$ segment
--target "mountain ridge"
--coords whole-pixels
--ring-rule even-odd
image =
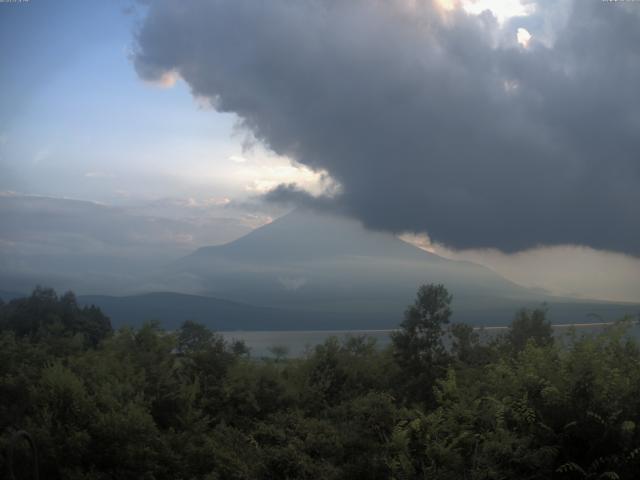
[[[166,278],[188,280],[191,291],[198,294],[280,309],[341,315],[346,325],[353,319],[369,316],[372,325],[390,327],[398,324],[407,305],[412,302],[417,288],[423,283],[443,283],[453,295],[453,307],[456,317],[473,323],[506,324],[519,307],[533,308],[543,303],[572,305],[581,304],[579,300],[558,297],[523,287],[501,276],[489,268],[467,261],[450,260],[418,248],[388,233],[369,231],[356,221],[323,213],[298,209],[227,244],[201,248],[171,264],[164,273]],[[604,302],[581,302],[586,306]]]

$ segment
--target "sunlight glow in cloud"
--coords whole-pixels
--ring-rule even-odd
[[[248,166],[237,171],[238,177],[244,179],[245,189],[250,192],[263,194],[273,189],[282,184],[292,184],[304,191],[316,196],[328,193],[327,191],[326,173],[315,172],[307,167],[293,163],[286,159],[278,159],[274,161],[258,163]]]
[[[232,155],[227,158],[230,160],[236,163],[245,163],[247,162],[246,158],[243,157],[238,155]]]
[[[529,32],[529,31],[524,28],[519,28],[518,27],[516,36],[517,40],[518,43],[525,48],[527,48],[532,37],[532,36]]]
[[[450,11],[456,9],[459,5],[460,2],[456,0],[436,0],[435,3],[439,8],[442,11]]]
[[[223,206],[227,205],[231,203],[231,199],[227,197],[217,198],[216,197],[210,198],[201,199],[193,197],[190,197],[180,203],[184,206],[188,208],[208,208],[218,206]]]
[[[408,232],[397,236],[399,239],[414,246],[431,253],[436,253],[435,248],[427,234],[423,234],[413,233]]]
[[[512,254],[506,254],[494,249],[481,249],[455,250],[432,241],[427,234],[413,233],[407,233],[397,236],[402,240],[421,249],[448,259],[467,261],[486,266],[508,279],[522,286],[539,289],[555,295],[586,299],[587,298],[618,302],[636,302],[640,293],[640,288],[637,280],[640,272],[640,259],[623,254],[574,245],[539,247]],[[608,271],[606,276],[601,274]]]
[[[165,72],[157,79],[153,81],[149,82],[158,87],[163,88],[172,88],[176,84],[180,77],[177,71],[171,71]]]
[[[490,11],[496,18],[498,23],[502,24],[507,20],[513,17],[530,15],[535,12],[535,4],[524,4],[519,0],[436,0],[435,3],[442,12],[449,12],[461,8],[469,14],[478,15],[486,11]]]
[[[520,16],[527,16],[535,12],[535,4],[524,4],[519,0],[467,0],[462,2],[463,9],[467,12],[476,15],[488,10],[494,15],[501,25],[510,18]]]

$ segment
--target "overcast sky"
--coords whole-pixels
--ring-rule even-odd
[[[0,3],[0,214],[16,219],[25,208],[49,208],[49,215],[69,215],[69,201],[79,201],[74,235],[107,243],[116,241],[87,218],[104,218],[137,231],[117,238],[118,246],[130,240],[133,250],[115,249],[133,256],[146,237],[177,254],[199,246],[231,240],[299,203],[347,214],[375,229],[415,233],[426,247],[448,256],[482,262],[517,282],[564,294],[630,301],[640,301],[640,96],[640,3],[592,0],[548,2],[537,1],[290,0],[72,1],[31,0],[25,3]],[[0,253],[11,254],[33,241],[34,230],[8,222],[0,230]],[[37,235],[68,242],[55,233],[57,222],[40,222]],[[154,229],[144,230],[137,218],[155,218]],[[166,234],[159,243],[158,220]]]

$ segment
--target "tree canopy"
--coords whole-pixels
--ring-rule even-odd
[[[545,312],[518,312],[508,332],[500,338],[485,338],[470,326],[449,323],[451,297],[443,286],[423,286],[389,347],[383,349],[366,337],[330,338],[299,358],[289,358],[274,348],[275,358],[252,358],[244,345],[231,343],[198,323],[188,322],[172,333],[153,323],[111,332],[100,310],[78,307],[73,296],[38,288],[31,297],[0,305],[0,452],[7,452],[14,433],[27,430],[38,446],[41,478],[78,480],[129,479],[471,479],[636,479],[640,466],[640,347],[625,320],[596,334],[570,336],[553,340]],[[23,443],[17,445],[14,458],[16,478],[30,478],[29,456]],[[6,477],[8,456],[0,454],[0,476]]]

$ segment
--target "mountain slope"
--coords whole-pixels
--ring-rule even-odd
[[[433,261],[444,260],[437,256],[419,249],[388,234],[366,230],[357,222],[344,218],[298,209],[268,224],[263,226],[232,242],[218,246],[202,248],[186,258],[203,259],[221,255],[229,259],[275,263],[303,261],[313,259],[350,255],[361,256],[415,259],[429,259]]]
[[[539,305],[543,301],[551,302],[559,299],[523,288],[505,279],[489,269],[470,262],[448,260],[410,245],[389,234],[368,231],[355,221],[303,210],[297,210],[269,224],[264,226],[231,243],[219,246],[202,248],[173,264],[161,274],[166,283],[158,282],[167,289],[187,291],[240,302],[300,312],[319,312],[344,319],[345,326],[368,319],[370,328],[396,326],[405,308],[413,299],[418,285],[426,283],[443,283],[454,295],[454,310],[457,320],[496,324],[507,322],[518,307]]]

